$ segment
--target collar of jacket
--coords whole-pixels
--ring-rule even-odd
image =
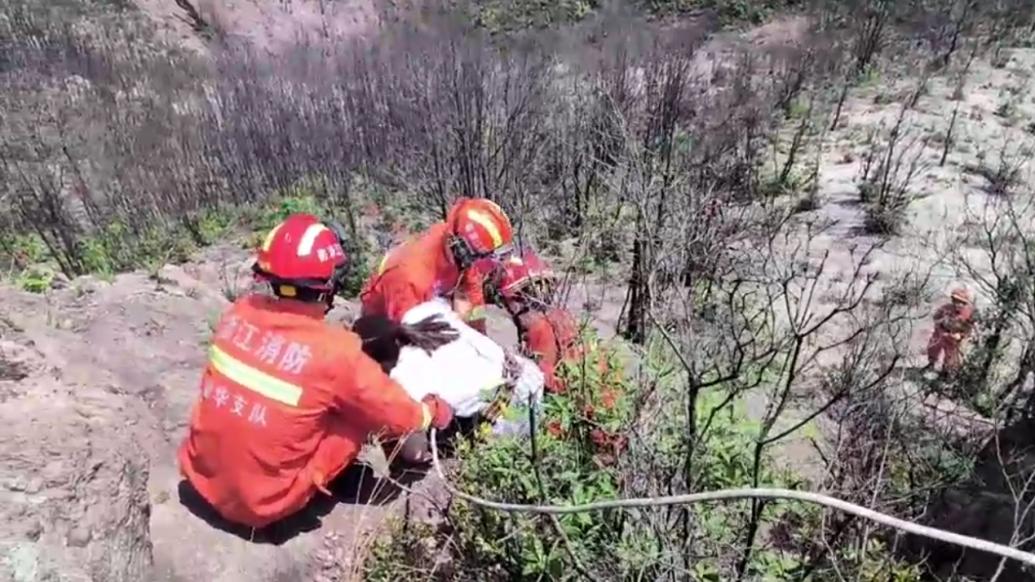
[[[311,303],[285,298],[263,297],[263,301],[268,308],[275,311],[283,313],[289,313],[311,317],[315,319],[324,319],[326,312],[325,305],[321,303]]]

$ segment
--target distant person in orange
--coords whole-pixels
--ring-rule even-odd
[[[445,428],[454,416],[449,406],[433,395],[416,402],[362,351],[358,335],[323,320],[346,276],[349,261],[342,247],[343,231],[335,225],[325,225],[312,215],[295,214],[276,227],[266,237],[253,268],[257,277],[270,284],[273,296],[254,294],[239,299],[222,317],[216,329],[187,436],[178,453],[181,471],[197,492],[227,520],[258,529],[301,510],[317,491],[327,492],[327,484],[355,459],[362,444],[374,433],[399,436],[431,427]]]
[[[505,260],[503,264],[488,281],[489,293],[510,315],[518,331],[519,343],[526,355],[536,360],[546,378],[546,390],[555,393],[564,392],[565,386],[557,376],[557,366],[564,361],[575,362],[582,357],[583,349],[576,320],[568,310],[552,306],[556,276],[549,265],[530,249],[525,249],[522,253]]]
[[[933,369],[938,363],[939,359],[943,358],[943,371],[950,374],[958,371],[962,363],[961,347],[966,338],[972,333],[974,325],[973,297],[968,289],[961,287],[953,290],[950,295],[950,302],[937,309],[934,315],[935,327],[929,340],[927,349],[928,361],[926,369]]]
[[[480,262],[497,263],[512,250],[513,230],[510,220],[498,205],[486,199],[463,198],[454,204],[444,221],[431,226],[427,231],[389,251],[378,269],[366,283],[361,294],[362,316],[383,316],[400,323],[407,310],[437,297],[452,297],[455,311],[470,325],[484,334],[485,330],[484,270],[471,267]]]

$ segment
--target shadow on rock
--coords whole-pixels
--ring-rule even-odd
[[[964,482],[944,490],[934,498],[928,507],[926,524],[958,533],[1017,547],[1026,551],[1035,551],[1035,512],[1030,511],[1035,504],[1035,420],[1024,420],[1002,430],[988,442],[978,456],[971,476]],[[925,560],[931,575],[938,579],[948,579],[952,576],[965,576],[971,580],[992,580],[998,573],[998,580],[1022,581],[1035,580],[1035,575],[1014,560],[1006,560],[1000,568],[1001,557],[923,538],[907,537],[907,552],[915,559]]]
[[[385,505],[397,499],[403,491],[398,485],[406,487],[424,477],[427,471],[409,468],[395,471],[391,480],[375,477],[369,468],[357,464],[350,467],[327,487],[333,495],[317,494],[302,511],[260,529],[255,529],[226,520],[200,495],[188,481],[182,480],[178,486],[179,501],[188,511],[212,527],[251,542],[259,544],[281,545],[302,534],[319,529],[323,524],[323,520],[338,504],[359,505]]]

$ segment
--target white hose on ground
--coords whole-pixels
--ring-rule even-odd
[[[510,513],[567,514],[615,509],[644,508],[690,504],[702,502],[747,499],[779,499],[801,501],[832,508],[908,533],[1016,560],[1035,567],[1035,554],[1005,545],[922,525],[901,519],[852,503],[822,494],[793,490],[769,488],[748,488],[720,490],[690,494],[645,498],[635,498],[612,500],[575,505],[529,505],[499,502],[485,499],[460,491],[447,480],[439,461],[437,443],[437,430],[431,429],[431,445],[432,459],[435,470],[449,492],[459,498],[482,507]]]

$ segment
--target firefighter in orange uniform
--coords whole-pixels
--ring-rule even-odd
[[[577,323],[571,313],[566,310],[551,306],[552,285],[556,277],[552,270],[533,250],[527,249],[518,256],[511,257],[503,262],[502,268],[488,278],[488,292],[510,315],[518,331],[519,343],[525,353],[536,360],[545,375],[547,391],[558,393],[564,391],[563,383],[556,377],[556,366],[563,361],[575,361],[582,356]]]
[[[950,295],[950,302],[940,307],[934,314],[935,327],[929,340],[927,349],[928,361],[927,370],[936,366],[941,356],[943,360],[943,373],[954,373],[962,366],[962,344],[973,331],[974,323],[973,299],[970,291],[962,286],[953,290]]]
[[[575,318],[566,310],[551,306],[556,277],[549,265],[530,249],[526,249],[518,256],[514,256],[505,261],[502,266],[487,277],[487,294],[510,314],[518,331],[520,345],[525,353],[536,360],[545,376],[547,390],[557,395],[567,390],[564,382],[557,374],[557,367],[561,362],[580,363],[586,354]],[[598,425],[589,432],[597,453],[594,457],[604,466],[611,465],[627,446],[628,438],[619,432],[608,430]],[[613,382],[614,375],[621,372],[611,367],[605,355],[601,352],[597,361],[600,385],[599,404],[602,409],[614,410],[620,396],[620,382]],[[556,420],[548,421],[547,429],[556,436],[563,436],[565,432]],[[581,412],[592,422],[597,414],[593,404],[587,402]]]
[[[348,260],[342,248],[343,231],[335,225],[325,225],[312,215],[295,214],[273,229],[266,238],[253,268],[257,277],[269,283],[274,296],[255,294],[241,298],[222,316],[214,335],[198,401],[193,410],[188,435],[178,451],[181,472],[203,498],[227,520],[258,529],[302,509],[318,490],[327,493],[326,484],[353,461],[362,445],[373,432],[399,436],[433,426],[444,429],[452,419],[452,409],[434,395],[416,403],[362,351],[359,338],[350,331],[323,321],[347,272]]]
[[[486,199],[463,198],[452,206],[445,221],[435,224],[422,234],[389,251],[378,269],[367,282],[361,295],[363,316],[384,316],[399,323],[409,309],[434,298],[452,296],[454,307],[467,323],[481,332],[485,332],[483,269],[471,268],[479,262],[497,263],[512,250],[513,230],[510,220],[498,205]]]

